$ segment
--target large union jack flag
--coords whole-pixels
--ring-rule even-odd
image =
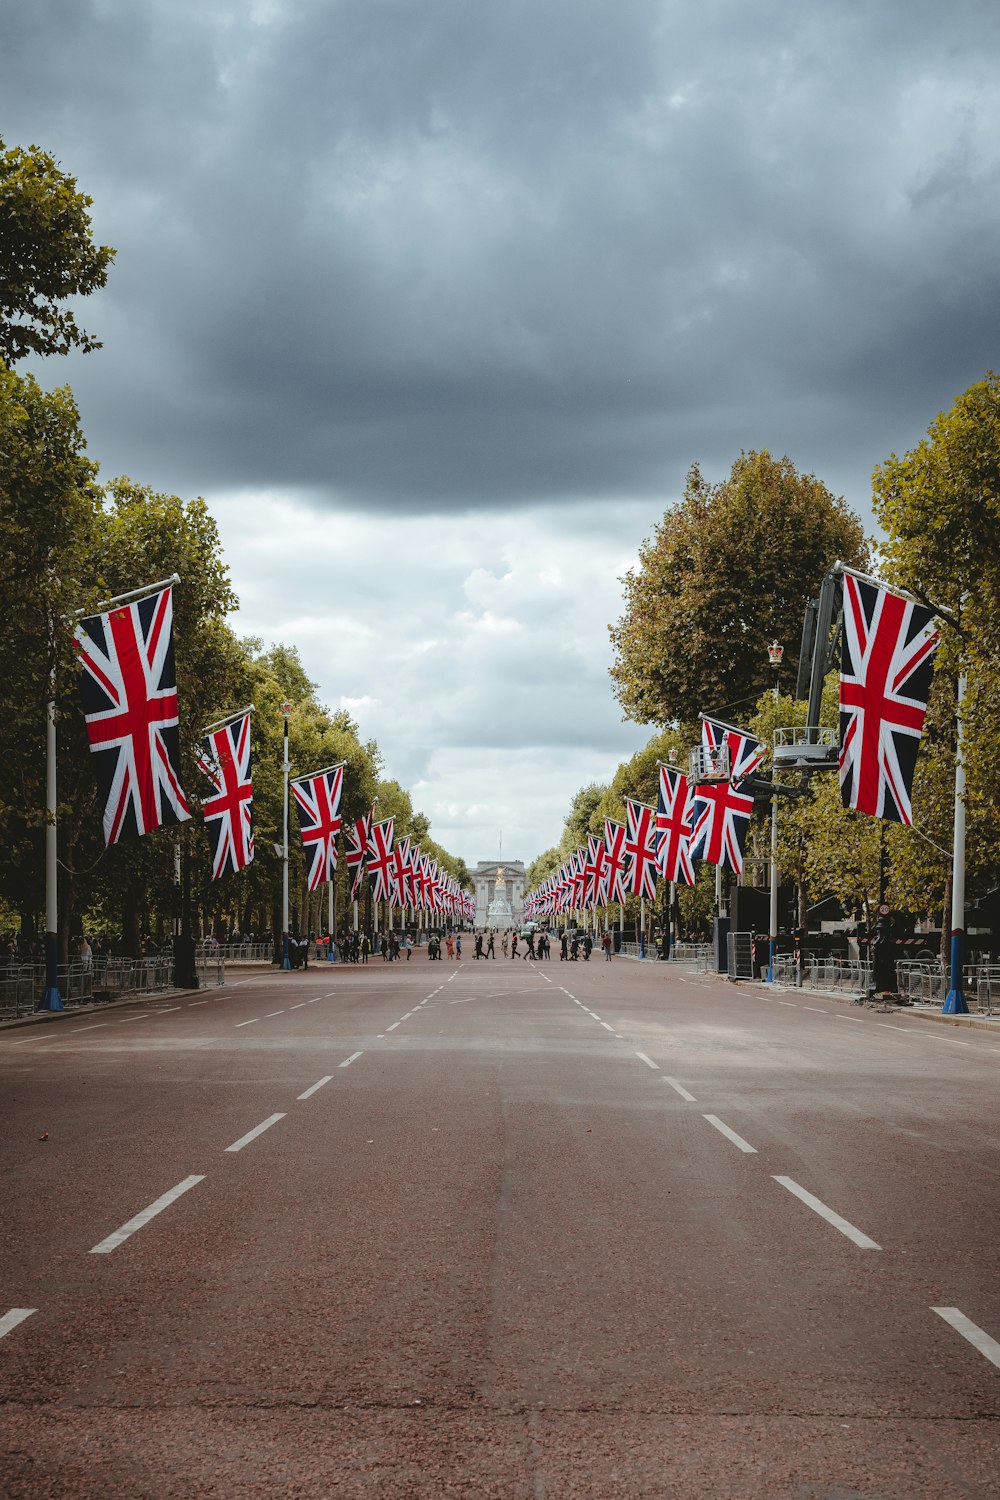
[[[739,792],[729,781],[696,786],[693,793],[692,830],[689,847],[691,859],[700,858],[709,863],[741,873],[743,868],[746,839],[754,803],[753,796]]]
[[[692,808],[687,777],[666,765],[661,765],[654,839],[657,864],[664,879],[694,886],[695,876],[689,845],[692,829]]]
[[[840,694],[840,780],[843,805],[867,814],[908,825],[912,824],[912,781],[933,673],[933,656],[939,641],[931,609],[848,573],[844,577],[844,600]]]
[[[304,849],[309,860],[308,889],[313,892],[322,884],[333,880],[337,865],[337,838],[342,824],[340,809],[343,787],[344,763],[303,778],[298,778],[290,783],[297,807]]]
[[[244,869],[254,859],[252,763],[250,727],[250,712],[209,732],[202,741],[198,756],[198,765],[212,789],[202,802],[204,822],[212,847],[213,880]]]
[[[652,807],[626,798],[627,832],[624,847],[628,860],[626,875],[627,889],[652,901],[655,897],[656,857],[653,839],[655,812]]]
[[[81,692],[90,748],[95,757],[98,779],[104,803],[103,825],[106,844],[116,844],[123,834],[144,835],[160,827],[188,820],[192,815],[180,782],[178,706],[172,630],[172,590],[168,587],[137,601],[78,621],[74,641],[82,665]]]
[[[371,810],[356,821],[353,829],[349,830],[346,854],[346,864],[351,877],[351,897],[356,900],[359,894],[364,873],[365,861],[370,843],[375,804],[373,803]]]

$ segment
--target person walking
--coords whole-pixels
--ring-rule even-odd
[[[457,933],[455,940],[456,961],[461,961],[461,935]]]
[[[446,947],[448,959],[453,961],[454,957],[454,937],[449,933],[446,938]]]
[[[609,931],[605,930],[601,940],[601,944],[604,952],[605,961],[610,963],[612,956],[612,939]]]
[[[511,938],[511,958],[514,959],[518,957],[518,935],[516,931],[513,931]]]
[[[487,957],[495,960],[494,934],[491,929],[489,936],[486,952]]]
[[[475,960],[483,959],[483,938],[481,933],[477,933],[475,937],[474,950]]]
[[[365,932],[361,940],[360,946],[361,956],[361,963],[366,966],[369,961],[369,957],[371,949],[371,941],[368,933]]]
[[[568,940],[566,931],[563,929],[560,939],[560,961],[566,961],[568,957]]]
[[[534,942],[534,933],[529,931],[526,944],[526,950],[523,956],[523,961],[535,961],[536,957]]]
[[[503,934],[501,946],[503,955],[506,959],[508,957],[509,945],[509,935],[508,930],[505,930]]]

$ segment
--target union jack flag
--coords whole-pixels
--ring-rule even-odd
[[[625,848],[626,829],[624,825],[609,819],[605,819],[605,839],[608,900],[624,904],[626,894],[625,878],[627,862]]]
[[[371,831],[375,803],[368,814],[357,820],[353,829],[349,831],[346,858],[347,867],[351,877],[351,897],[356,900],[359,893],[364,872],[364,863],[370,843]]]
[[[716,754],[724,747],[729,750],[730,762],[730,781],[735,784],[753,772],[767,756],[767,747],[750,733],[719,721],[706,717],[702,720],[702,743],[706,751]]]
[[[931,609],[848,573],[844,577],[844,601],[840,695],[840,780],[843,805],[863,813],[908,825],[912,824],[912,781],[933,673],[933,656],[939,641]]]
[[[254,859],[252,762],[250,727],[250,712],[210,732],[203,738],[198,757],[198,766],[211,785],[211,793],[202,800],[204,823],[212,846],[213,880],[244,869]]]
[[[371,883],[373,900],[377,902],[383,900],[391,901],[393,896],[393,847],[394,817],[372,824],[369,847],[366,855],[368,872]]]
[[[123,834],[145,835],[160,827],[189,820],[192,815],[180,782],[178,707],[172,631],[172,589],[168,587],[137,601],[78,621],[75,631],[75,646],[84,670],[81,693],[90,749],[95,756],[100,791],[104,802],[103,827],[107,846],[117,843]]]
[[[743,868],[745,843],[754,803],[753,796],[739,792],[729,781],[696,786],[693,793],[692,828],[689,848],[690,856],[741,873]]]
[[[333,880],[337,865],[337,837],[342,825],[340,807],[343,789],[344,763],[310,776],[296,779],[290,783],[297,806],[303,844],[310,861],[307,889],[314,892],[322,884]]]
[[[592,908],[605,905],[607,901],[607,877],[606,852],[603,840],[596,835],[588,834],[588,874],[590,882],[587,893],[587,905]]]
[[[667,765],[661,765],[660,770],[658,803],[654,838],[657,864],[663,878],[668,881],[680,882],[690,886],[696,883],[689,845],[692,829],[692,809],[687,778]]]
[[[626,876],[627,889],[652,901],[655,897],[656,856],[653,839],[654,808],[626,798],[627,824],[627,835],[624,846],[628,861]]]
[[[411,882],[412,874],[412,866],[410,860],[410,837],[403,837],[394,847],[390,873],[394,892],[394,904],[403,907],[411,906],[412,888]]]

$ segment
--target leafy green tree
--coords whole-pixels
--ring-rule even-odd
[[[106,284],[108,268],[116,253],[111,248],[93,244],[89,211],[93,200],[78,191],[75,179],[65,174],[51,155],[35,146],[7,148],[0,138],[0,361],[10,365],[28,355],[65,354],[75,347],[87,352],[100,347],[99,342],[77,325],[73,312],[62,305],[70,297],[89,294]]]
[[[860,520],[813,475],[800,475],[787,457],[775,459],[766,450],[741,454],[726,480],[712,486],[695,466],[689,472],[683,498],[664,517],[640,551],[640,565],[625,576],[625,614],[610,630],[616,656],[611,672],[617,696],[627,716],[641,723],[693,722],[702,710],[725,713],[741,704],[753,703],[768,683],[766,644],[774,637],[786,644],[786,663],[795,670],[805,602],[815,596],[824,573],[837,558],[866,567],[870,556]]]

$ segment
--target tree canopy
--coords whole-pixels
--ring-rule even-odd
[[[740,454],[724,482],[710,485],[696,465],[689,471],[683,499],[669,511],[640,550],[640,565],[625,576],[625,614],[610,630],[616,658],[611,670],[617,696],[627,716],[641,723],[692,722],[702,709],[722,714],[735,705],[754,701],[768,683],[767,645],[776,638],[785,646],[787,667],[796,668],[805,603],[817,593],[824,572],[839,558],[860,567],[869,565],[868,547],[859,518],[814,475],[800,475],[787,457],[777,459],[765,450]]]
[[[99,341],[79,327],[71,310],[62,305],[70,297],[89,294],[105,285],[114,250],[93,243],[89,211],[93,201],[77,190],[76,180],[64,173],[51,155],[35,146],[7,148],[0,138],[0,360],[9,366],[28,355],[66,354],[74,347],[88,352],[100,347]]]

